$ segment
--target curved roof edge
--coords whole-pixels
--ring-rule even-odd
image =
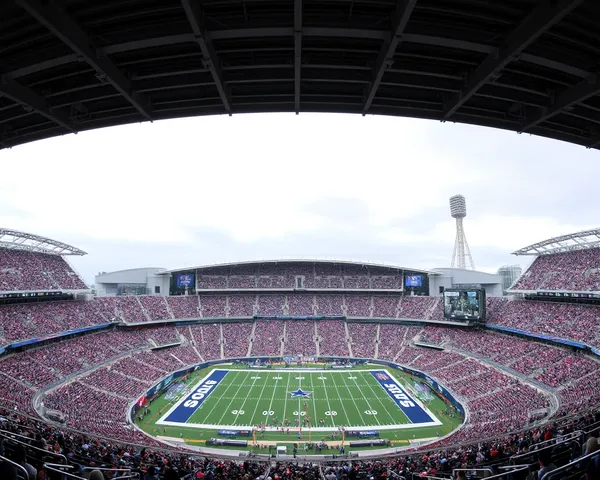
[[[197,266],[193,266],[182,268],[170,269],[157,273],[162,274],[167,274],[184,271],[209,269],[214,268],[224,268],[228,267],[252,265],[286,263],[317,263],[336,264],[360,266],[386,268],[396,270],[406,270],[425,273],[432,275],[439,275],[439,273],[432,270],[405,267],[401,266],[360,261],[332,259],[273,259],[269,260],[259,260],[219,263]]]
[[[0,249],[18,250],[23,251],[56,255],[86,255],[87,253],[75,247],[62,242],[38,235],[0,227]]]
[[[513,252],[513,255],[547,255],[596,248],[600,248],[600,228],[591,229],[551,238],[525,247]]]

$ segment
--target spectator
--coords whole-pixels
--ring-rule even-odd
[[[17,444],[14,451],[14,461],[25,469],[27,472],[29,480],[36,480],[37,476],[37,471],[31,464],[27,463],[27,456],[25,448],[22,444]]]
[[[556,465],[552,461],[552,457],[550,449],[546,448],[539,453],[538,458],[538,463],[540,467],[537,473],[537,480],[543,480],[544,475],[556,469]]]

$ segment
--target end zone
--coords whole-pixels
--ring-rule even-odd
[[[164,416],[155,423],[162,425],[174,425],[185,424],[202,404],[210,395],[229,372],[229,370],[223,370],[215,369],[196,384],[189,394],[178,401],[174,406],[170,408]]]

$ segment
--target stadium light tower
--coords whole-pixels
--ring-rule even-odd
[[[466,209],[466,201],[464,196],[460,195],[455,195],[450,198],[450,208],[451,216],[456,219],[456,236],[452,260],[451,267],[454,268],[455,266],[462,269],[466,269],[467,257],[471,269],[474,270],[475,268],[464,230],[463,221],[467,214]]]

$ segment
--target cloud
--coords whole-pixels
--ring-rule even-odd
[[[600,167],[599,152],[555,141],[498,130],[420,120],[373,116],[268,114],[194,118],[108,128],[36,142],[0,152],[0,224],[56,238],[83,248],[90,255],[72,260],[89,282],[98,271],[147,266],[177,267],[221,261],[300,257],[323,257],[391,263],[424,268],[449,265],[454,238],[454,221],[449,217],[448,197],[459,192],[467,198],[466,232],[477,267],[491,272],[504,263],[527,263],[510,255],[513,250],[545,238],[595,226],[594,218],[599,218],[600,192],[596,185]]]

